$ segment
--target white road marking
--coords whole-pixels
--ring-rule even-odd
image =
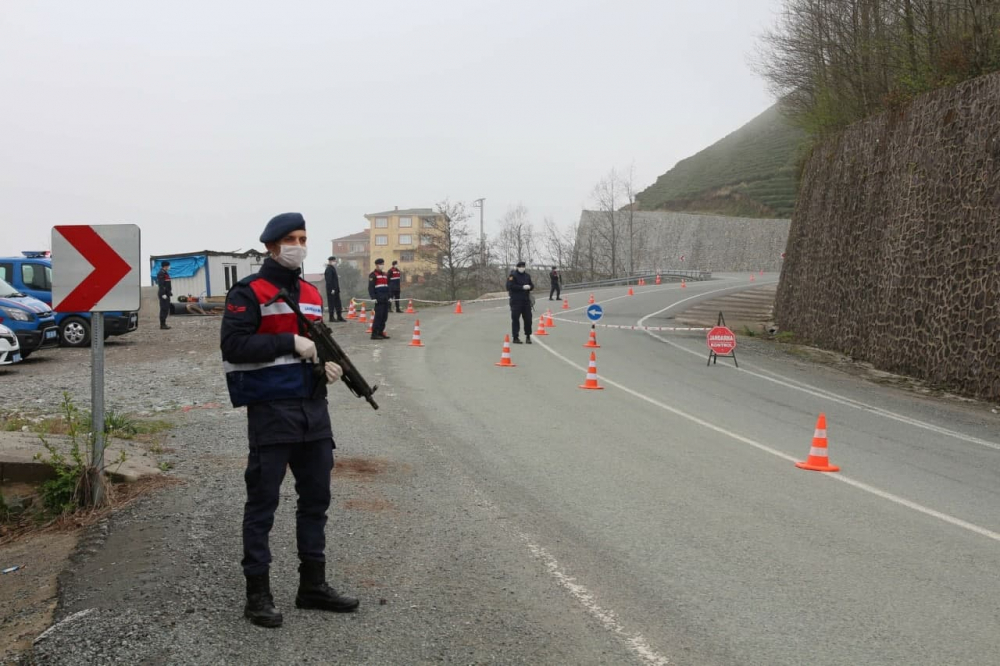
[[[860,402],[851,398],[837,394],[744,362],[742,366],[738,368],[725,365],[719,367],[739,372],[829,401],[863,411],[945,436],[1000,451],[1000,444],[962,433],[885,409]],[[703,359],[707,358],[707,352],[698,352],[652,332],[645,332],[652,337],[680,350]],[[641,326],[649,318],[667,311],[694,298],[726,290],[720,289],[687,298],[643,317],[636,323]],[[761,372],[754,372],[748,368],[755,368]]]
[[[649,645],[641,634],[628,632],[618,619],[614,612],[602,608],[596,601],[593,594],[585,587],[576,583],[574,578],[565,574],[561,569],[557,560],[543,548],[532,543],[525,536],[521,535],[533,555],[543,562],[551,575],[593,616],[608,630],[624,639],[629,648],[646,663],[652,666],[665,666],[670,663],[667,658],[660,655]]]
[[[839,473],[822,474],[828,479],[841,482],[902,506],[996,541],[1000,543],[1000,533],[988,529],[938,511],[856,480]],[[606,385],[612,386],[629,394],[686,420],[787,461],[798,463],[797,459],[773,448],[706,421],[693,415],[659,401],[610,379],[605,375],[599,375],[600,380]],[[582,372],[586,372],[587,368],[574,362],[553,349],[540,339],[538,343],[547,351],[566,363]]]

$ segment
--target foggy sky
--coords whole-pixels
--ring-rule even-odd
[[[509,206],[524,203],[538,228],[546,215],[565,227],[577,221],[595,183],[612,167],[634,166],[638,184],[644,188],[676,163],[736,129],[773,103],[747,64],[758,34],[773,21],[779,0],[501,0],[325,2],[199,1],[142,2],[5,0],[0,7],[0,256],[49,247],[52,225],[134,223],[141,227],[143,256],[210,249],[223,251],[261,248],[257,239],[267,219],[282,211],[303,212],[311,240],[307,271],[321,271],[333,238],[366,229],[365,213],[485,197],[487,234]]]

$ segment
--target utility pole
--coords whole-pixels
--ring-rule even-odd
[[[486,260],[485,257],[485,246],[484,223],[484,206],[485,198],[480,198],[473,201],[473,206],[480,208],[480,258],[481,266],[485,267]]]

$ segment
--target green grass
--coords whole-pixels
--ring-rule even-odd
[[[775,105],[744,126],[700,152],[679,162],[674,168],[659,177],[657,182],[636,196],[642,210],[681,210],[732,215],[734,211],[754,217],[770,216],[789,218],[794,208],[798,187],[798,165],[806,144],[806,136],[780,115]]]

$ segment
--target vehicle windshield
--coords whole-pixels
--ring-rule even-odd
[[[0,279],[0,298],[9,297],[17,297],[25,295],[19,292],[11,285],[4,280]]]

